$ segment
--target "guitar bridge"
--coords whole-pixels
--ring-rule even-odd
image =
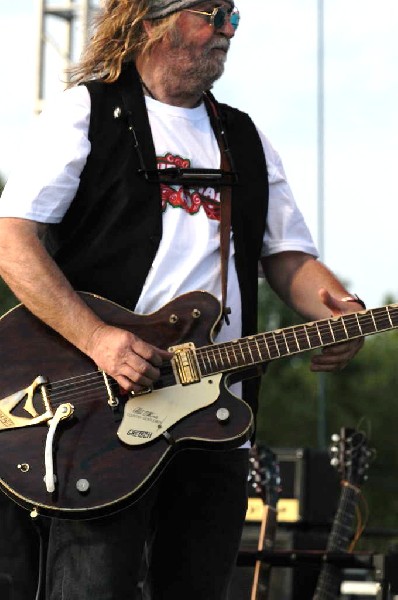
[[[183,385],[189,385],[194,383],[198,383],[201,379],[200,372],[196,356],[195,347],[193,343],[186,343],[171,347],[167,350],[175,354],[171,361],[174,373],[178,381]]]

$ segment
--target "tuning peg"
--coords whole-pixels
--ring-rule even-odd
[[[337,443],[341,440],[339,439],[341,439],[339,434],[335,433],[336,434],[332,434],[331,439],[332,442]]]

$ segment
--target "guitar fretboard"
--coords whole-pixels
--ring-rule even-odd
[[[262,363],[310,350],[315,349],[393,329],[398,327],[398,303],[387,306],[317,321],[263,333],[231,341],[198,348],[196,354],[200,369],[203,376],[224,372]]]
[[[327,545],[327,552],[342,552],[347,551],[353,531],[353,523],[355,519],[355,512],[358,500],[359,489],[349,486],[343,486],[341,494],[339,504]],[[336,565],[325,563],[322,567],[313,598],[313,600],[335,600],[339,595],[340,584],[342,577],[341,569]]]

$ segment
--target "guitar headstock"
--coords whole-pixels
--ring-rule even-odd
[[[332,435],[332,446],[330,447],[331,461],[331,465],[335,467],[339,473],[342,480],[356,487],[360,487],[367,478],[367,471],[369,467],[369,463],[374,455],[374,449],[369,449],[366,436],[363,432],[350,428],[341,428],[340,433]]]
[[[249,487],[256,496],[262,499],[264,503],[275,508],[281,491],[281,483],[279,465],[275,453],[269,448],[265,446],[261,446],[253,445],[250,450],[249,455],[249,460],[250,464],[248,481]]]

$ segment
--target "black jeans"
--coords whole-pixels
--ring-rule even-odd
[[[40,548],[39,537],[28,511],[19,506],[0,491],[0,600],[31,600],[35,598],[38,581]]]
[[[177,600],[188,597],[192,600],[222,600],[226,598],[229,583],[235,566],[247,505],[248,451],[239,449],[230,452],[187,450],[178,452],[148,493],[132,506],[109,517],[88,521],[70,521],[54,520],[51,526],[47,570],[47,600],[132,600],[140,597],[139,579],[145,572],[144,597],[153,600]],[[142,561],[145,547],[149,558],[147,568]]]

